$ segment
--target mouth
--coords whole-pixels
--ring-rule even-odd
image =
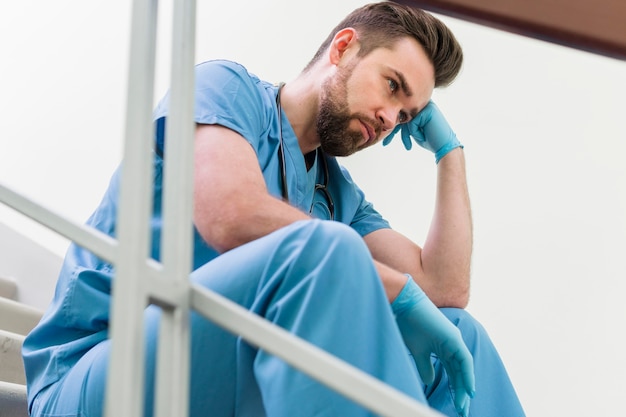
[[[361,127],[362,132],[365,139],[363,145],[367,145],[367,144],[372,142],[375,141],[377,135],[375,130],[373,127],[366,123],[361,120],[359,120]]]

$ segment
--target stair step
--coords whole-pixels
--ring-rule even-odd
[[[3,417],[28,417],[26,388],[24,385],[0,381],[0,415]]]
[[[16,300],[17,294],[17,283],[15,279],[11,277],[0,276],[0,297],[8,298],[9,299]]]
[[[0,329],[18,334],[25,335],[39,322],[43,314],[43,312],[35,308],[6,298],[0,297]]]
[[[25,374],[22,357],[21,350],[24,339],[25,336],[3,330],[0,330],[0,381],[17,384],[25,384]]]
[[[43,313],[37,309],[12,300],[0,297],[0,417],[28,417],[27,402],[27,393],[25,385],[25,375],[21,351],[25,335],[39,322]]]

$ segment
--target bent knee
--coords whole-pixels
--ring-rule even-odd
[[[342,223],[333,221],[315,220],[301,222],[294,231],[302,241],[305,246],[309,255],[319,254],[324,255],[355,256],[359,257],[366,256],[371,256],[369,251],[362,238],[354,229]]]
[[[289,245],[282,249],[288,252],[294,265],[298,265],[299,272],[318,271],[314,274],[320,279],[328,278],[336,280],[336,277],[341,276],[343,282],[349,281],[350,277],[354,277],[355,281],[363,285],[368,275],[374,281],[379,281],[370,251],[361,236],[352,228],[344,224],[334,221],[310,220],[300,225],[293,231],[297,234],[290,237],[298,242],[295,247]],[[318,273],[323,269],[327,273]]]

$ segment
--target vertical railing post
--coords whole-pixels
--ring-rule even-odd
[[[149,226],[151,214],[153,163],[151,153],[153,141],[152,113],[154,88],[157,11],[157,0],[134,0],[133,4],[126,117],[124,156],[121,175],[120,200],[117,229],[119,243],[113,288],[110,335],[112,344],[107,386],[105,410],[107,417],[127,417],[143,415],[145,352],[143,314],[148,299],[144,279],[146,275],[146,260],[149,255]]]
[[[193,118],[194,100],[195,18],[196,0],[175,0],[173,18],[171,87],[168,120],[166,127],[166,146],[164,170],[163,227],[161,250],[165,278],[182,289],[179,304],[171,308],[164,308],[160,332],[155,416],[159,417],[188,416],[190,336],[189,325],[190,288],[188,279],[192,262],[192,242],[193,166],[194,133],[195,127]]]

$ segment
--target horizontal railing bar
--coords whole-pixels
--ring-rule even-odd
[[[44,226],[49,228],[89,250],[106,261],[114,264],[116,260],[118,245],[117,240],[89,226],[77,224],[25,197],[5,186],[0,183],[0,202],[10,207]],[[186,285],[165,280],[162,275],[163,265],[154,259],[148,259],[146,272],[149,276],[151,284],[149,290],[150,302],[163,308],[170,309],[175,308],[187,295],[188,289]]]
[[[377,379],[279,327],[220,295],[196,284],[191,284],[191,307],[203,316],[234,334],[240,335],[250,343],[284,360],[291,365],[374,412],[384,417],[441,417],[442,415]]]
[[[89,250],[106,261],[115,264],[119,242],[114,238],[99,231],[89,226],[75,223],[4,186],[0,183],[0,202],[6,205],[48,228],[73,241],[77,244]],[[188,287],[179,283],[169,282],[163,278],[163,265],[150,257],[146,262],[146,269],[151,285],[148,291],[152,302],[164,308],[173,308],[180,304],[180,300],[187,296]]]
[[[189,294],[189,286],[188,281],[183,281],[170,279],[166,279],[159,271],[147,271],[152,277],[148,282],[150,283],[147,289],[149,304],[153,304],[167,310],[172,310],[188,304]],[[162,270],[161,264],[158,264],[161,269]]]
[[[73,222],[12,190],[4,185],[0,184],[0,202],[10,207],[35,221],[69,239],[81,246],[91,251],[98,256],[106,261],[113,263],[116,260],[118,244],[117,240],[91,227]]]

